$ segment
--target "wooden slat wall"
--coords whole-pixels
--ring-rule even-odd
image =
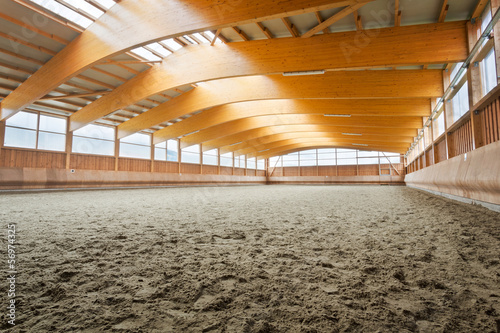
[[[107,170],[112,171],[115,167],[115,158],[108,156],[89,155],[81,154],[71,154],[70,168],[73,169],[100,170]]]
[[[444,137],[440,140],[440,141],[434,144],[434,151],[435,157],[434,164],[436,164],[443,161],[447,159],[446,152],[446,143]]]
[[[359,165],[358,168],[358,175],[362,176],[377,175],[379,174],[379,169],[378,165]],[[388,169],[388,167],[384,168],[387,169]]]
[[[144,172],[150,172],[151,170],[151,161],[149,160],[138,159],[128,158],[119,158],[118,161],[118,171]]]
[[[232,172],[233,168],[231,167],[225,167],[221,166],[220,169],[220,174],[223,175],[232,175]]]
[[[256,172],[256,176],[266,176],[266,174],[265,170],[257,170]]]
[[[472,127],[470,119],[466,121],[455,130],[449,134],[449,141],[450,147],[449,145],[450,158],[456,156],[469,152],[473,150],[472,133]]]
[[[247,176],[255,176],[256,174],[256,170],[252,169],[247,169]]]
[[[489,144],[500,140],[500,98],[498,98],[489,105],[485,107],[481,113],[482,130],[485,144]]]
[[[307,167],[301,167],[300,170],[300,175],[303,176],[316,176],[318,171],[318,168],[315,166],[309,166]]]
[[[339,165],[338,168],[338,176],[356,176],[357,174],[357,166],[355,165]]]
[[[178,163],[176,162],[154,161],[154,172],[163,173],[178,173],[179,171]]]
[[[202,173],[204,174],[211,175],[217,175],[218,173],[218,168],[217,166],[207,165],[203,165],[202,169]]]
[[[284,170],[284,176],[288,177],[292,177],[299,176],[299,167],[285,167]]]
[[[245,175],[245,169],[241,168],[234,168],[234,175],[243,176]]]
[[[4,167],[29,168],[50,168],[65,169],[66,153],[51,152],[35,151],[31,150],[15,149],[3,147],[0,156],[0,166]]]
[[[428,149],[425,153],[426,161],[426,167],[431,165],[434,164],[433,159],[432,149]]]
[[[190,174],[200,174],[201,172],[201,165],[197,164],[193,164],[181,163],[181,173]]]
[[[336,176],[337,174],[337,167],[335,166],[319,166],[318,169],[318,175],[321,176]]]

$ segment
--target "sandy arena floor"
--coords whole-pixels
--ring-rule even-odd
[[[2,272],[7,271],[7,223],[17,223],[16,327],[11,330],[5,320],[8,282],[2,277],[1,289],[2,329],[12,332],[356,332],[497,332],[500,320],[500,214],[480,207],[453,202],[404,187],[365,186],[252,186],[248,187],[138,189],[130,190],[58,192],[0,195],[0,212],[2,224]]]

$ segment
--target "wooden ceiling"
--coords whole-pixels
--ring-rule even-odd
[[[224,2],[200,0],[167,1],[161,0],[124,0],[107,9],[97,0],[85,0],[89,4],[106,12],[97,19],[88,13],[84,16],[94,22],[86,29],[28,0],[0,0],[0,75],[1,121],[21,110],[32,110],[69,116],[71,131],[93,122],[116,126],[119,139],[139,131],[152,133],[155,144],[173,138],[180,138],[182,148],[201,143],[203,151],[213,149],[262,158],[314,147],[342,147],[405,153],[425,118],[431,113],[431,100],[443,96],[443,71],[449,64],[463,61],[467,56],[466,20],[480,15],[488,1],[424,0],[417,3],[407,0],[319,0],[261,1],[253,0]],[[132,50],[141,48],[157,59],[140,56]],[[286,76],[282,73],[308,72],[325,74]],[[72,7],[62,0],[61,4]]]

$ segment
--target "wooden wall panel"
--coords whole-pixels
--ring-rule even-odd
[[[444,138],[440,140],[440,141],[435,143],[434,149],[435,151],[435,155],[434,164],[436,164],[443,161],[447,159],[446,146],[446,142]]]
[[[218,166],[207,165],[203,165],[202,170],[202,174],[211,175],[217,175],[218,173]]]
[[[339,165],[338,168],[338,175],[341,176],[356,176],[357,174],[357,166],[355,165]]]
[[[379,175],[379,166],[377,165],[359,165],[358,168],[358,175],[362,176],[366,176]],[[389,168],[387,167],[386,167],[387,169]]]
[[[300,170],[300,175],[303,176],[317,176],[317,174],[318,170],[316,166],[308,166],[306,167],[301,167]]]
[[[319,166],[318,169],[318,175],[321,176],[336,176],[337,174],[337,167],[335,166]]]
[[[220,169],[220,174],[223,175],[232,175],[232,169],[234,168],[230,167],[225,167],[221,166]]]
[[[484,139],[485,144],[489,144],[500,140],[500,99],[498,98],[485,108],[481,114],[481,119],[482,131]]]
[[[234,175],[243,176],[245,175],[245,169],[243,168],[234,168]]]
[[[181,163],[181,173],[184,174],[200,174],[201,172],[201,165],[197,164],[195,164]]]
[[[456,156],[469,152],[473,150],[472,133],[472,125],[469,117],[469,120],[464,121],[461,125],[449,134],[449,139],[450,147],[449,145],[450,158]]]
[[[118,161],[118,171],[144,172],[150,172],[151,170],[151,161],[149,160],[140,159],[128,158],[119,158]]]
[[[266,176],[266,174],[265,170],[257,170],[256,172],[256,176],[262,176],[260,177],[265,176]]]
[[[287,177],[289,176],[293,177],[295,176],[299,176],[299,167],[285,167],[284,170],[283,175]]]
[[[100,170],[108,170],[113,171],[115,167],[115,158],[110,156],[87,155],[85,154],[72,154],[70,162],[70,169]]]
[[[247,169],[247,174],[245,175],[250,176],[255,176],[256,174],[256,170],[254,169]]]
[[[1,149],[0,160],[0,166],[6,167],[29,168],[48,168],[65,169],[65,160],[66,156],[65,153],[51,152],[38,151],[18,149],[13,149],[5,147]]]
[[[154,172],[161,173],[178,173],[179,171],[177,162],[176,162],[154,161]]]
[[[432,149],[429,149],[425,152],[426,166],[427,167],[434,164],[433,157]]]
[[[277,168],[270,168],[269,171],[270,176],[276,177],[280,177],[283,176],[283,168],[279,167],[275,167]]]

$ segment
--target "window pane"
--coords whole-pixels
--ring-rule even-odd
[[[192,145],[181,150],[181,161],[187,163],[200,163],[200,145]]]
[[[52,117],[43,115],[40,115],[40,125],[39,130],[65,134],[66,132],[66,126],[67,122],[65,118]]]
[[[233,153],[229,152],[231,153],[221,154],[220,159],[220,164],[221,166],[232,167],[233,165]]]
[[[65,142],[66,138],[65,134],[57,134],[45,132],[39,132],[38,145],[38,149],[50,150],[59,151],[65,151]]]
[[[167,150],[167,161],[176,162],[178,161],[178,153],[170,150]]]
[[[106,140],[110,140],[114,141],[115,137],[115,129],[111,127],[102,126],[90,124],[83,127],[79,129],[74,131],[74,135],[77,136],[82,136],[90,138],[102,139]]]
[[[247,168],[250,169],[256,169],[256,158],[251,158],[247,159]]]
[[[92,154],[103,155],[109,155],[114,156],[114,141],[108,141],[88,138],[84,138],[75,136],[73,138],[73,152],[76,153]]]
[[[316,166],[316,159],[312,160],[302,160],[301,158],[300,165],[301,166]]]
[[[151,136],[147,134],[139,133],[135,133],[133,134],[128,136],[120,140],[122,142],[126,143],[130,143],[148,146],[150,146],[151,142]]]
[[[258,160],[257,163],[257,169],[260,170],[265,170],[265,160]]]
[[[166,161],[167,157],[167,150],[165,149],[159,148],[155,148],[154,154],[155,154],[154,158],[155,160]]]
[[[374,151],[358,151],[358,157],[378,157],[378,152]]]
[[[356,158],[352,158],[340,159],[340,157],[337,161],[337,164],[340,165],[357,165]]]
[[[120,151],[119,156],[122,157],[138,158],[145,159],[150,159],[150,147],[145,146],[126,143],[121,142],[120,145]]]
[[[495,54],[493,48],[485,58],[482,63],[481,66],[483,82],[483,94],[485,95],[491,91],[497,84],[496,76],[495,59]]]
[[[335,159],[320,159],[322,160],[318,160],[318,165],[321,166],[325,166],[336,165]]]
[[[204,154],[203,157],[203,164],[206,165],[218,165],[218,160],[217,156],[212,155],[208,155]]]
[[[32,130],[28,130],[9,127],[6,127],[5,134],[5,139],[4,144],[5,146],[25,148],[32,148],[32,149],[36,148],[36,131]],[[11,119],[13,118],[8,118]]]
[[[176,140],[169,140],[166,142],[167,152],[167,161],[171,161],[176,162],[178,161],[178,141]]]
[[[22,111],[17,113],[13,116],[6,120],[6,125],[8,126],[23,127],[21,128],[36,129],[37,127],[37,119],[38,115],[33,113],[23,112]]]
[[[378,157],[374,158],[375,157],[370,157],[366,158],[366,157],[364,158],[359,158],[358,160],[358,164],[360,165],[377,164],[379,163],[379,161]]]
[[[355,150],[347,149],[338,149],[337,152],[337,157],[338,159],[345,158],[355,158],[356,156],[356,152]]]

